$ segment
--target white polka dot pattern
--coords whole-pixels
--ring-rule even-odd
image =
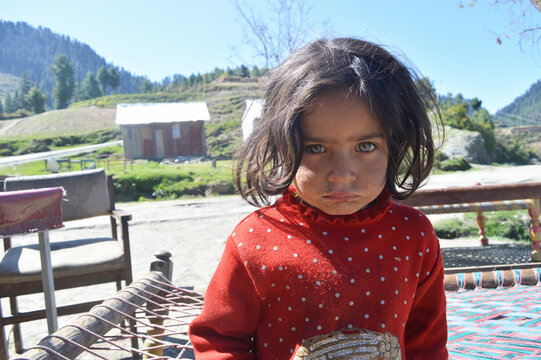
[[[265,208],[238,225],[229,239],[235,243],[236,256],[243,264],[261,300],[261,309],[257,330],[257,349],[262,358],[288,358],[290,353],[305,339],[321,334],[348,328],[372,329],[398,335],[402,343],[405,327],[417,285],[431,276],[438,250],[437,240],[427,219],[412,209],[394,205],[376,222],[363,225],[319,222],[288,213],[279,203],[273,208]]]

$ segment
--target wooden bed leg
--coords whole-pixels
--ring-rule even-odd
[[[541,207],[540,203],[540,199],[532,199],[532,207],[528,211],[531,220],[530,227],[530,236],[532,244],[532,248],[531,257],[532,262],[537,262],[541,261],[541,251],[540,247],[541,235],[541,228],[539,218]]]
[[[152,329],[147,330],[147,334],[150,338],[144,341],[143,348],[146,352],[159,357],[163,357],[163,349],[160,343],[153,340],[154,339],[161,339],[160,335],[164,333],[164,331],[161,327],[164,321],[163,318],[148,318],[149,322],[156,327],[150,328]],[[143,354],[143,360],[154,358]],[[149,305],[149,310],[152,310]]]
[[[150,337],[144,341],[143,347],[147,352],[160,357],[163,356],[163,349],[160,343],[153,339],[161,339],[160,335],[164,333],[163,325],[164,321],[163,317],[157,317],[150,315],[148,319],[151,324],[156,326],[147,330],[147,334]],[[165,250],[161,250],[154,254],[157,259],[151,265],[151,271],[160,271],[170,282],[172,277],[172,263],[170,259],[172,255],[171,253]],[[160,310],[152,303],[147,303],[147,310],[155,312]],[[144,360],[150,358],[144,354],[143,358]],[[164,317],[167,313],[161,313]]]
[[[486,220],[484,216],[482,211],[478,211],[476,220],[478,227],[479,231],[479,235],[480,245],[485,246],[489,244],[488,239],[486,236],[485,226],[486,224]]]

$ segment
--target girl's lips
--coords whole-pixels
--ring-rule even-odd
[[[346,201],[353,200],[358,198],[358,196],[352,193],[330,193],[332,194],[325,195],[324,198],[328,200],[335,201]]]

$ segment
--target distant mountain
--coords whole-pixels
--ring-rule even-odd
[[[88,71],[96,72],[102,66],[115,67],[119,72],[121,81],[116,93],[140,93],[139,89],[144,78],[133,74],[123,69],[108,63],[91,48],[87,45],[67,36],[54,33],[50,29],[42,27],[35,28],[23,22],[12,22],[0,20],[0,72],[20,77],[23,72],[27,71],[31,80],[37,83],[49,95],[54,85],[54,77],[49,69],[58,53],[62,53],[67,55],[76,72],[76,80],[79,84],[85,77]]]
[[[496,122],[510,126],[520,126],[541,125],[541,79],[535,83],[522,95],[518,97],[510,104],[498,111],[494,116]]]

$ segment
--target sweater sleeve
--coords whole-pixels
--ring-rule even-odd
[[[199,360],[211,359],[215,360],[230,359],[254,359],[254,337],[261,310],[260,299],[246,270],[239,258],[235,245],[232,240],[228,239],[223,255],[206,292],[202,313],[192,321],[189,330],[189,336],[195,351],[195,358]]]
[[[405,332],[406,358],[413,360],[443,360],[448,359],[448,353],[446,348],[447,336],[446,303],[444,285],[444,272],[441,251],[438,244],[437,256],[428,276],[423,281],[419,283],[415,294],[415,298],[407,322]]]

